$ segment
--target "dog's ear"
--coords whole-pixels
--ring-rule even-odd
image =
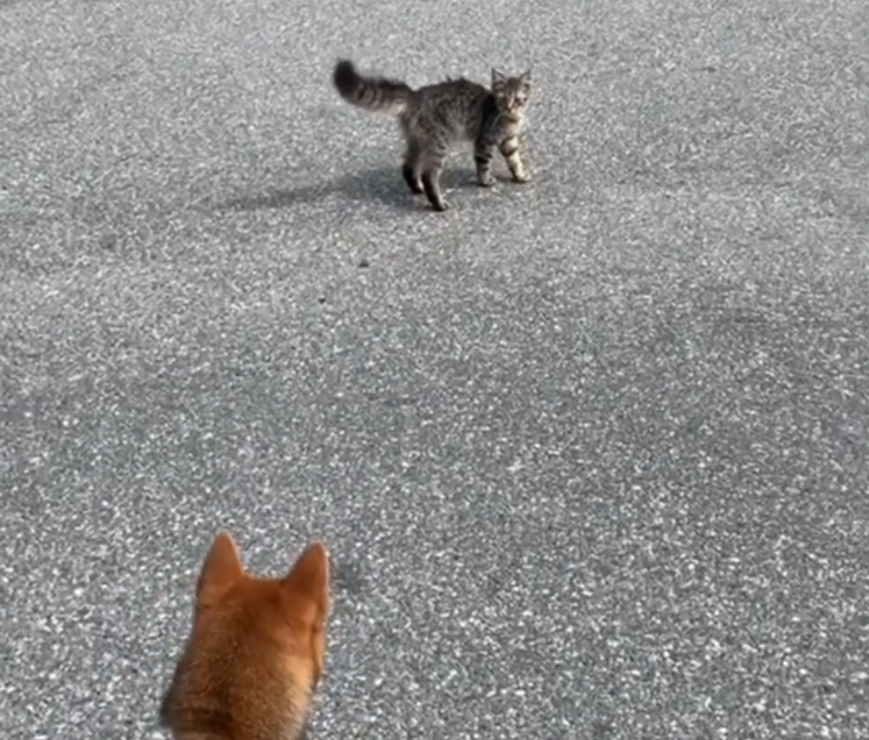
[[[218,534],[204,562],[200,575],[197,587],[197,602],[203,606],[208,606],[221,598],[242,578],[244,571],[239,551],[231,535],[224,530]]]
[[[327,548],[320,542],[315,542],[301,555],[283,581],[285,592],[294,600],[294,604],[300,609],[300,613],[307,613],[314,622],[320,624],[325,623],[328,616],[330,596],[329,558]]]

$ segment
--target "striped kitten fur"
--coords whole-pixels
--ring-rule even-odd
[[[525,128],[527,108],[531,89],[530,71],[512,78],[492,69],[491,89],[463,78],[427,85],[415,90],[402,81],[380,77],[360,75],[351,61],[340,60],[334,68],[333,83],[342,98],[361,109],[385,114],[398,119],[406,144],[402,175],[413,194],[425,194],[435,211],[445,211],[448,207],[440,189],[439,182],[449,148],[460,140],[473,142],[478,185],[488,187],[496,183],[491,173],[491,164],[496,148],[505,159],[514,182],[525,183],[531,179],[520,156],[519,138]]]

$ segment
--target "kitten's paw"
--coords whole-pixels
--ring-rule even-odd
[[[487,175],[486,177],[478,178],[477,182],[480,187],[489,188],[493,187],[496,183],[495,178],[491,175]]]
[[[437,212],[444,212],[449,210],[449,204],[445,201],[441,200],[441,201],[431,204],[432,209]]]
[[[514,174],[512,177],[513,181],[518,184],[523,184],[531,182],[531,177],[529,173],[522,171],[524,172]]]

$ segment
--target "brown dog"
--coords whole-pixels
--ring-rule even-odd
[[[192,632],[162,705],[160,715],[162,726],[169,728],[177,740],[299,740],[304,734],[309,707],[324,670],[329,599],[329,561],[325,546],[317,541],[298,560],[288,575],[281,579],[261,579],[246,573],[233,538],[225,532],[218,535],[203,565],[197,588]]]

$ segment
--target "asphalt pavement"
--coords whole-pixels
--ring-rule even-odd
[[[192,592],[201,561],[218,528],[230,528],[257,572],[280,573],[308,541],[322,537],[332,550],[335,582],[328,674],[312,724],[312,738],[654,740],[869,738],[869,8],[864,0],[483,0],[197,0],[5,1],[0,1],[0,732],[7,740],[158,738],[156,710],[189,624]],[[401,146],[395,124],[344,104],[329,83],[338,56],[416,85],[461,74],[486,82],[492,68],[533,72],[530,185],[500,184],[477,189],[470,153],[457,150],[445,177],[450,212],[435,214],[407,193],[399,171]]]

